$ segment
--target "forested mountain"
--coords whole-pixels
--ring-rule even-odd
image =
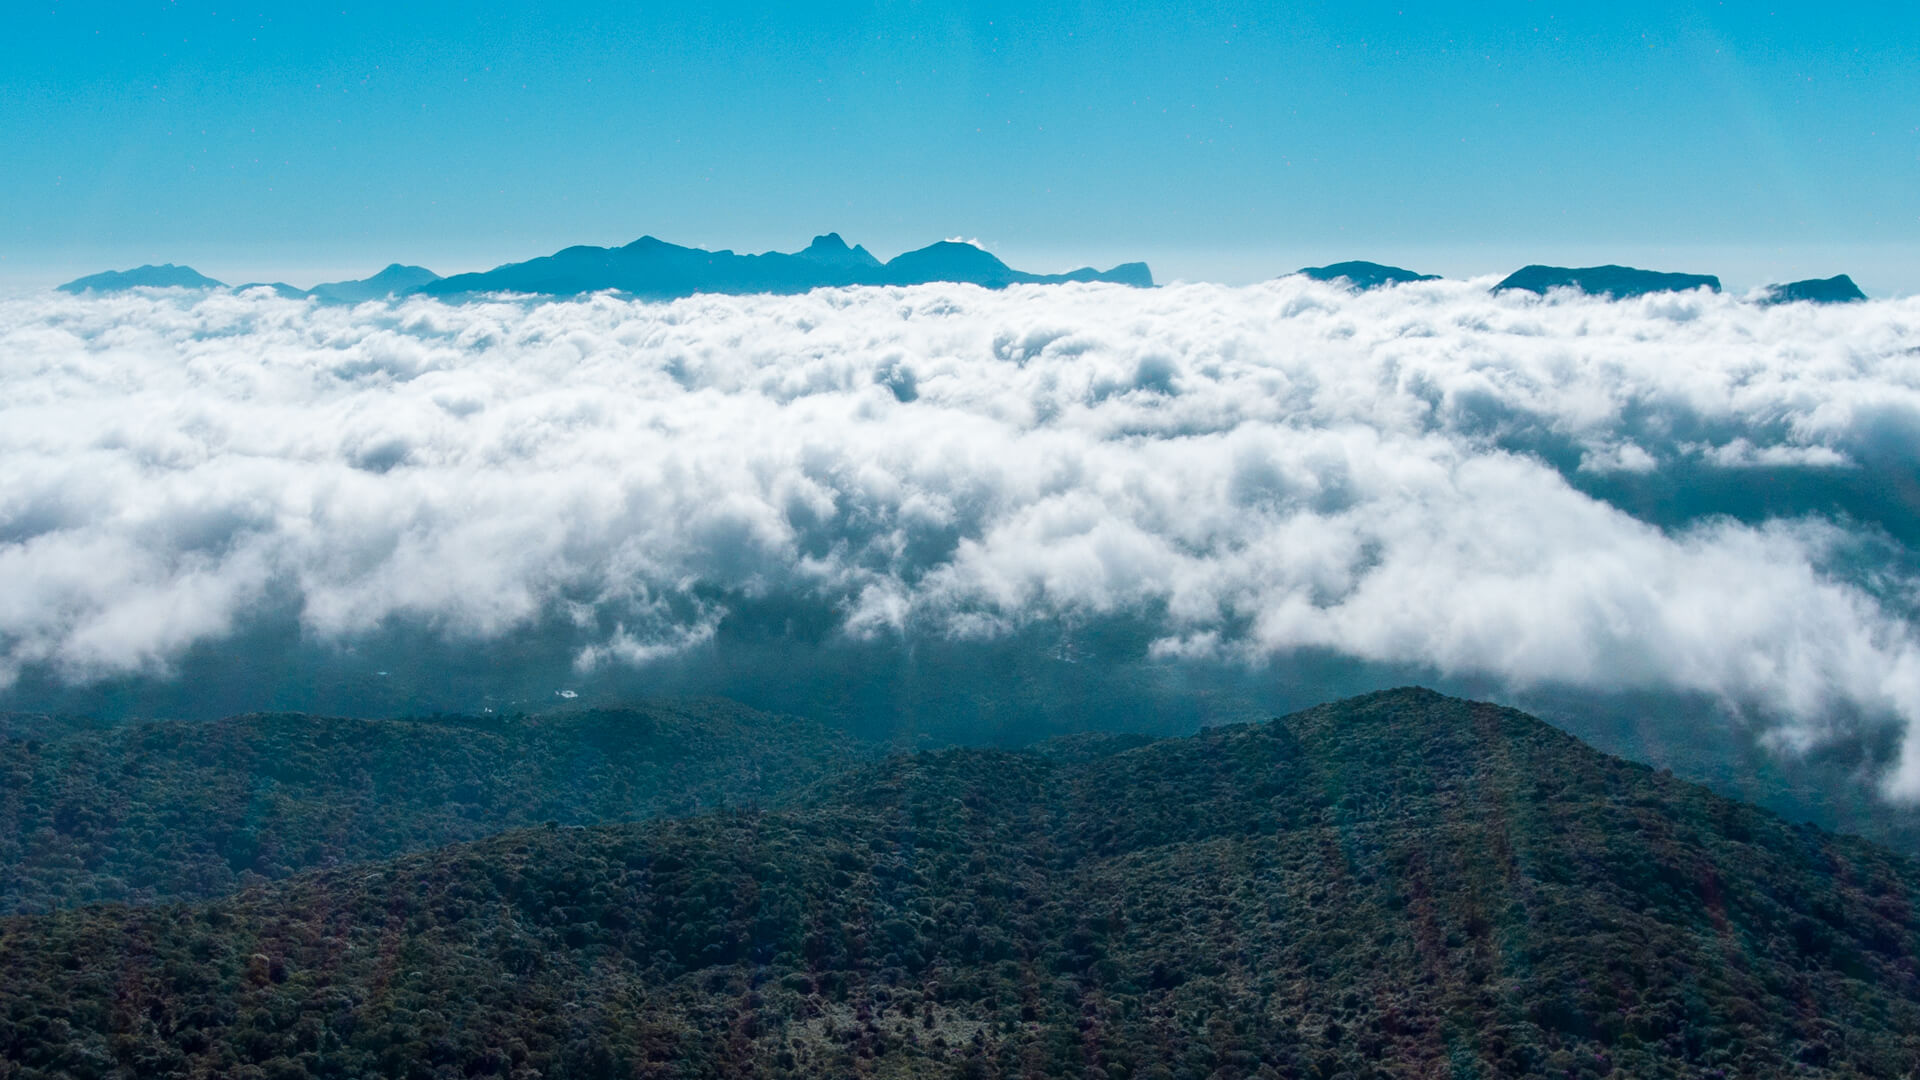
[[[551,820],[568,824],[633,820],[663,813],[688,813],[720,803],[760,803],[844,765],[865,752],[845,735],[812,722],[760,713],[725,701],[491,718],[360,720],[279,714],[249,715],[208,723],[156,722],[48,734],[49,723],[14,722],[19,733],[0,737],[0,913],[106,900],[146,902],[213,897],[247,884],[320,867],[387,857]]]
[[[1920,1064],[1920,870],[1866,841],[1824,834],[1596,751],[1521,713],[1404,689],[1172,741],[1084,738],[1029,751],[948,750],[878,762],[822,781],[781,811],[732,809],[675,820],[585,828],[539,827],[365,867],[320,872],[197,906],[96,907],[0,922],[0,1077],[64,1076],[1078,1076],[1124,1080],[1181,1077],[1906,1077]]]

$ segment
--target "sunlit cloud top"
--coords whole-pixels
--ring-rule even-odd
[[[342,644],[398,621],[453,640],[501,640],[557,617],[584,628],[575,669],[659,663],[708,640],[738,606],[772,600],[814,610],[843,639],[991,639],[1043,620],[1118,618],[1141,626],[1152,659],[1255,664],[1305,648],[1528,686],[1640,687],[1711,695],[1770,716],[1787,742],[1816,743],[1851,716],[1920,719],[1920,641],[1915,625],[1913,465],[1920,460],[1920,300],[1771,308],[1705,292],[1621,302],[1486,292],[1486,283],[1432,282],[1361,294],[1293,278],[1257,287],[912,287],[642,304],[601,297],[574,302],[317,306],[254,293],[48,297],[0,304],[0,683],[37,671],[77,684],[132,672],[162,677],[187,647],[231,636],[266,604],[291,597],[307,636]],[[1920,740],[1912,740],[1893,788],[1920,794]]]

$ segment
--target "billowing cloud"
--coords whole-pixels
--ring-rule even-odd
[[[1784,743],[1817,745],[1847,716],[1920,720],[1920,637],[1914,624],[1920,451],[1920,301],[1762,308],[1720,295],[1684,294],[1621,302],[1487,293],[1483,283],[1435,282],[1358,294],[1292,277],[1257,286],[850,289],[790,297],[700,297],[664,305],[613,300],[317,307],[260,294],[52,296],[0,303],[0,685],[37,671],[72,683],[167,670],[187,649],[231,635],[265,604],[290,600],[311,640],[343,642],[404,620],[456,640],[495,640],[560,620],[580,631],[576,670],[654,663],[707,642],[742,605],[807,607],[847,641],[996,639],[1046,620],[1121,619],[1141,626],[1148,659],[1256,664],[1303,649],[1526,686],[1683,691],[1766,713]],[[1888,788],[1920,796],[1920,739],[1910,739]]]

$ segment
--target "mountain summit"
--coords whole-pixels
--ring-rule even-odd
[[[190,267],[168,263],[157,265],[150,264],[124,271],[108,271],[82,277],[58,286],[58,291],[78,294],[88,292],[108,293],[125,291],[137,288],[170,288],[207,289],[223,287],[223,283],[201,274]]]
[[[352,303],[388,298],[411,292],[440,279],[440,275],[423,267],[393,263],[367,279],[317,284],[308,293],[325,301]]]
[[[1304,267],[1297,272],[1315,281],[1345,280],[1353,287],[1363,290],[1404,283],[1437,280],[1439,276],[1418,273],[1399,267],[1365,261],[1347,261],[1320,267]]]
[[[1846,303],[1864,301],[1866,296],[1847,274],[1842,274],[1826,279],[1810,279],[1768,286],[1763,303],[1775,305],[1794,302],[1809,302],[1819,304]]]
[[[684,247],[648,235],[620,248],[575,246],[542,258],[500,266],[490,271],[457,275],[427,284],[418,291],[428,295],[453,296],[498,292],[564,296],[611,290],[649,299],[670,299],[700,294],[802,293],[816,288],[861,285],[912,285],[939,282],[968,283],[994,288],[1027,283],[1110,282],[1150,288],[1153,277],[1144,263],[1123,264],[1105,272],[1088,267],[1062,274],[1035,274],[1016,270],[977,246],[947,240],[902,254],[883,265],[861,246],[849,247],[837,232],[818,236],[802,252],[749,254]]]
[[[1713,275],[1661,272],[1617,265],[1577,268],[1530,265],[1511,274],[1494,287],[1495,293],[1512,289],[1544,294],[1554,288],[1571,288],[1587,294],[1622,299],[1660,292],[1685,291],[1703,287],[1713,292],[1720,292],[1720,280]]]
[[[862,246],[849,247],[837,232],[832,232],[814,238],[807,248],[798,253],[799,257],[832,267],[849,267],[861,270],[876,270],[883,264]]]

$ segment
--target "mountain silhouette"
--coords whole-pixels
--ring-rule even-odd
[[[137,288],[172,288],[207,289],[224,287],[222,282],[205,276],[189,267],[169,264],[145,265],[125,271],[108,271],[79,278],[56,287],[60,291],[77,294],[87,292],[109,293],[125,291]]]
[[[861,285],[905,286],[942,282],[974,284],[997,289],[1019,284],[1105,282],[1152,288],[1152,273],[1144,262],[1123,263],[1103,272],[1088,266],[1062,274],[1038,274],[1017,270],[978,246],[958,241],[940,241],[882,263],[863,246],[849,246],[838,232],[816,236],[801,252],[748,254],[679,246],[648,235],[617,249],[579,245],[536,259],[444,278],[425,268],[395,263],[366,279],[323,283],[304,290],[282,282],[241,284],[236,291],[268,287],[281,297],[351,303],[417,294],[448,297],[497,292],[566,296],[610,290],[650,299],[673,299],[699,294],[802,293],[816,288]],[[1719,292],[1718,276],[1655,271],[1616,265],[1570,268],[1535,264],[1514,272],[1493,287],[1495,292],[1517,289],[1541,294],[1558,287],[1616,299],[1703,287]],[[87,275],[56,287],[61,291],[111,293],[137,288],[223,288],[223,282],[170,263]],[[1356,259],[1297,271],[1316,281],[1344,281],[1361,290],[1439,278],[1398,267]],[[1867,298],[1849,276],[1842,275],[1769,286],[1762,303],[1845,303]]]
[[[776,806],[572,829],[552,823],[380,862],[338,866],[193,906],[99,906],[0,920],[0,1074],[13,1076],[826,1077],[1334,1078],[1443,1077],[1905,1077],[1920,1055],[1920,866],[1862,840],[1824,833],[1597,751],[1523,713],[1406,688],[1172,740],[1087,735],[1022,751],[950,748],[853,766]],[[100,809],[77,801],[43,833],[86,826]],[[231,842],[259,843],[239,814]]]
[[[859,270],[876,270],[883,264],[863,246],[848,247],[838,232],[832,232],[814,238],[807,248],[798,253],[799,257],[831,267],[847,267]]]
[[[394,263],[367,279],[317,284],[308,290],[309,294],[323,300],[335,302],[354,303],[407,294],[440,279],[439,275],[425,268]]]
[[[992,254],[974,245],[955,241],[942,241],[895,257],[886,264],[883,273],[886,284],[911,285],[945,281],[958,281],[1000,288],[1032,277],[1014,270]]]
[[[1437,275],[1420,274],[1403,268],[1366,261],[1347,261],[1320,267],[1304,267],[1297,272],[1317,281],[1347,280],[1353,287],[1366,290],[1393,284],[1439,279]]]
[[[236,293],[262,288],[268,289],[274,292],[276,296],[286,299],[304,299],[311,295],[310,290],[299,288],[283,282],[251,282],[232,287]]]
[[[1703,287],[1715,292],[1721,291],[1719,279],[1712,275],[1661,272],[1615,265],[1575,268],[1530,265],[1513,273],[1496,285],[1493,292],[1515,289],[1542,294],[1553,288],[1573,288],[1588,294],[1621,299],[1659,292],[1682,291]]]
[[[1824,304],[1864,301],[1866,297],[1848,275],[1842,274],[1826,279],[1810,279],[1769,286],[1763,303],[1778,304],[1800,301]]]
[[[301,289],[282,282],[268,283],[251,283],[234,287],[237,292],[257,288],[270,288],[281,298],[294,299],[314,298],[329,303],[356,303],[402,296],[418,290],[421,286],[440,280],[440,275],[422,267],[394,263],[369,278],[317,284],[310,289]]]
[[[898,256],[886,264],[882,273],[885,284],[908,285],[942,282],[964,282],[998,289],[1014,284],[1048,284],[1103,281],[1146,287],[1152,287],[1151,275],[1145,263],[1125,263],[1103,272],[1086,267],[1063,274],[1041,275],[1015,270],[982,248],[959,241],[943,241]]]
[[[764,293],[793,294],[817,288],[859,285],[908,285],[942,282],[970,283],[998,289],[1014,284],[1105,281],[1150,288],[1153,279],[1145,263],[1127,263],[1104,272],[1085,267],[1066,274],[1040,275],[1016,270],[977,246],[950,241],[907,252],[882,265],[862,247],[848,247],[837,233],[817,237],[803,252],[749,254],[684,247],[648,235],[618,249],[576,245],[546,257],[504,265],[485,272],[455,275],[427,284],[416,291],[442,297],[494,292],[569,295],[611,290],[649,299],[672,299],[703,293],[742,294]]]

